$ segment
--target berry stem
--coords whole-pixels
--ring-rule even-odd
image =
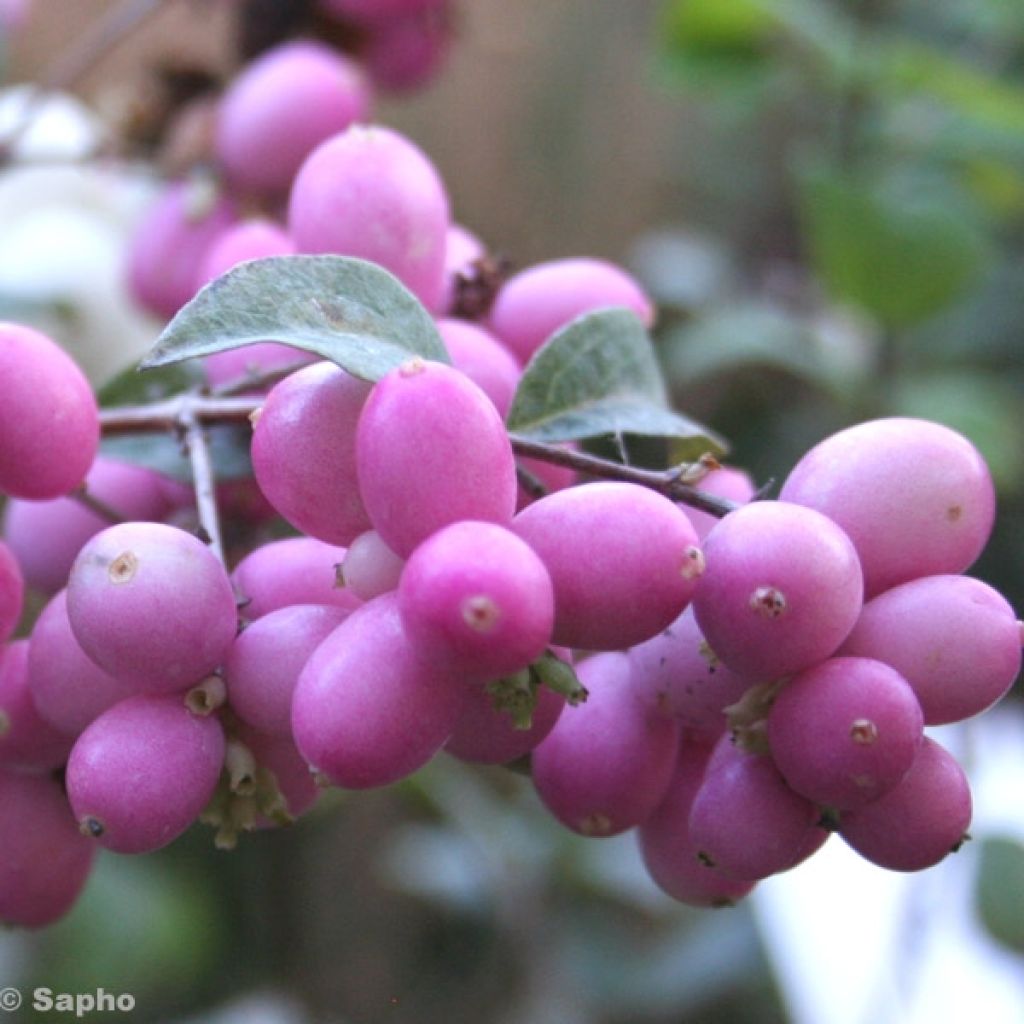
[[[512,434],[509,439],[516,454],[564,466],[595,477],[635,483],[654,490],[673,500],[721,518],[739,507],[735,502],[701,491],[686,481],[694,478],[694,469],[700,463],[683,463],[667,470],[653,470],[630,466],[582,452]],[[143,406],[117,407],[101,410],[100,421],[104,436],[145,433],[176,429],[187,431],[189,422],[194,422],[197,432],[200,425],[246,422],[261,406],[263,398],[185,394]]]

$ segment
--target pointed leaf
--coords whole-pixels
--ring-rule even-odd
[[[335,255],[272,256],[243,263],[201,289],[174,317],[139,368],[148,369],[264,341],[277,341],[324,357],[361,379],[375,381],[414,355],[446,363],[451,362],[429,313],[393,275],[374,263]]]
[[[610,434],[633,434],[681,439],[697,456],[705,452],[723,454],[727,447],[724,441],[707,428],[669,409],[664,383],[650,339],[640,320],[629,310],[615,308],[598,311],[581,316],[560,330],[534,354],[522,377],[507,421],[510,431],[540,441],[576,440]]]

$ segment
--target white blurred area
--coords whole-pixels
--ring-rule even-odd
[[[15,136],[14,160],[0,171],[0,317],[32,324],[52,336],[67,349],[97,386],[133,361],[154,343],[159,326],[134,306],[126,291],[123,261],[130,229],[155,192],[155,182],[139,169],[93,161],[92,156],[102,136],[99,119],[76,99],[60,94],[40,95],[31,87],[21,86],[0,91],[0,142]]]
[[[996,835],[1024,841],[1024,714],[1016,706],[1003,706],[965,724],[928,731],[962,761],[970,779],[975,807],[970,842],[935,868],[914,874],[891,872],[870,865],[835,837],[810,860],[793,871],[761,884],[751,898],[765,949],[793,1024],[1022,1024],[1024,1020],[1024,960],[988,937],[974,911],[974,894],[979,866],[979,840]]]

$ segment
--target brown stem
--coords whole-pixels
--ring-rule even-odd
[[[659,492],[672,500],[706,512],[720,518],[739,507],[735,502],[701,491],[685,481],[692,472],[693,464],[688,463],[663,471],[627,466],[576,450],[567,449],[551,443],[536,441],[513,434],[509,439],[516,454],[564,466],[595,477],[635,483]],[[101,426],[105,436],[163,431],[184,428],[186,415],[198,426],[219,423],[240,423],[249,419],[262,405],[262,397],[203,397],[189,394],[161,401],[147,406],[112,408],[101,411]]]
[[[113,524],[125,522],[124,518],[117,510],[88,491],[84,484],[81,488],[71,493],[70,497],[102,518]]]

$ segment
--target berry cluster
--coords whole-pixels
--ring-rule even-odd
[[[0,785],[0,920],[41,926],[67,910],[85,880],[96,845],[127,854],[160,849],[202,817],[227,847],[240,831],[291,822],[314,804],[320,784],[356,789],[387,785],[417,770],[443,749],[466,762],[507,763],[527,756],[540,800],[571,830],[595,837],[637,828],[649,873],[671,896],[700,905],[731,901],[813,853],[833,831],[882,866],[908,871],[932,865],[962,840],[971,815],[964,773],[923,728],[976,715],[1004,695],[1021,667],[1021,628],[1008,604],[982,582],[959,576],[979,555],[994,522],[994,495],[986,466],[967,440],[939,425],[911,419],[876,420],[833,436],[805,455],[783,486],[780,501],[757,501],[747,476],[727,468],[693,477],[730,512],[717,522],[625,477],[581,484],[549,445],[546,463],[520,460],[504,422],[524,368],[562,327],[595,310],[623,306],[649,326],[654,312],[640,287],[620,268],[595,260],[561,260],[526,269],[502,283],[476,239],[453,223],[443,181],[418,147],[389,128],[346,123],[366,113],[358,77],[311,44],[296,42],[255,62],[225,96],[218,141],[223,177],[240,191],[287,194],[287,221],[240,221],[227,199],[197,220],[188,189],[175,187],[142,230],[130,261],[137,294],[169,317],[205,283],[208,301],[235,263],[266,255],[334,253],[384,266],[434,317],[452,365],[412,355],[370,382],[326,361],[295,367],[296,348],[248,346],[205,360],[210,389],[252,391],[254,502],[220,490],[220,503],[253,523],[278,515],[300,535],[232,552],[230,574],[208,529],[187,526],[194,489],[97,453],[101,419],[92,392],[73,363],[46,336],[14,324],[0,325],[0,378],[11,382],[0,410],[0,491],[8,495],[0,557]],[[12,641],[25,583],[52,596],[27,638]],[[208,508],[213,481],[196,477],[199,505]],[[340,88],[332,105],[316,90]],[[350,16],[369,5],[337,3]]]

